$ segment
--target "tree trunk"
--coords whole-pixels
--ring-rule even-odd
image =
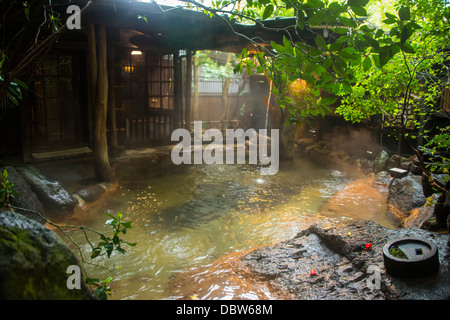
[[[96,41],[95,26],[90,25],[88,31],[88,58],[89,64],[92,68],[90,71],[90,92],[95,94],[90,97],[90,102],[93,103],[94,123],[94,162],[96,179],[99,181],[112,181],[114,177],[109,162],[106,130],[107,118],[108,86],[107,57],[107,50],[106,31],[104,25],[100,25],[98,29],[98,39]],[[98,48],[94,46],[98,41]]]

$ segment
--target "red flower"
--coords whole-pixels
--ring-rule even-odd
[[[366,243],[365,246],[366,251],[367,250],[371,250],[372,248],[372,244],[370,243]]]
[[[311,270],[310,273],[311,277],[312,276],[318,275],[317,274],[315,270]]]

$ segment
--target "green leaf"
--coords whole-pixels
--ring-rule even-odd
[[[85,282],[88,284],[96,284],[100,283],[100,279],[96,278],[94,278],[86,277]]]
[[[324,105],[328,106],[331,105],[336,102],[337,98],[338,97],[324,97],[326,98],[322,98],[321,101]],[[326,108],[327,112],[329,109],[330,108]]]
[[[302,30],[303,30],[305,26],[305,18],[303,10],[298,10],[297,15],[297,25],[301,31]]]
[[[372,61],[371,61],[370,57],[366,57],[364,60],[363,65],[363,70],[366,72],[370,69],[372,65]]]
[[[339,51],[338,54],[343,60],[352,60],[353,58],[354,57],[350,54],[344,51]]]
[[[131,221],[129,222],[122,222],[122,225],[126,228],[131,229],[132,228],[131,225]]]
[[[126,251],[125,253],[125,250],[120,247],[117,247],[116,250],[117,251],[123,255],[125,255]]]
[[[401,43],[405,43],[405,42],[411,35],[411,30],[407,27],[403,27],[401,31]]]
[[[386,19],[382,21],[384,23],[389,25],[392,24],[396,23],[398,21],[395,19]]]
[[[410,20],[410,8],[408,7],[403,7],[399,9],[398,14],[401,21],[405,21]]]
[[[315,42],[318,47],[323,50],[326,51],[328,50],[327,45],[325,40],[322,35],[317,35],[315,39]]]
[[[348,28],[338,27],[336,28],[335,29],[334,27],[333,32],[340,34],[346,34],[350,31],[349,30]]]
[[[407,26],[408,27],[412,29],[422,29],[422,27],[415,22],[412,21],[408,23]]]
[[[396,16],[387,12],[385,12],[386,18],[395,20],[398,18]]]
[[[308,16],[308,23],[310,26],[314,26],[319,25],[324,22],[325,17],[329,14],[325,11],[323,10],[316,12],[314,15],[310,16],[312,17]]]
[[[357,15],[360,16],[367,16],[367,12],[366,11],[363,7],[357,6],[351,6],[352,11]]]
[[[95,250],[94,248],[90,257],[92,259],[93,259],[100,255],[101,253],[101,249],[97,248],[95,248]]]
[[[397,43],[397,44],[400,48],[400,49],[406,53],[414,54],[415,52],[414,48],[408,43]]]
[[[371,36],[367,35],[362,36],[364,37],[364,38],[370,45],[371,46],[376,50],[378,50],[380,47],[379,42],[374,39]]]
[[[264,12],[263,13],[262,19],[264,20],[268,18],[274,11],[274,6],[272,4],[268,4],[265,8]]]
[[[377,68],[381,68],[381,64],[379,59],[379,55],[375,55],[373,56],[373,60],[375,64],[375,65]]]
[[[306,5],[310,7],[308,8],[315,9],[319,9],[324,7],[324,3],[320,0],[308,0]]]
[[[385,46],[380,49],[379,58],[380,64],[382,68],[386,63],[390,62],[389,61],[393,56],[393,52],[391,47],[389,46]]]
[[[363,7],[370,1],[368,0],[348,0],[347,4],[350,6],[356,6]]]
[[[283,46],[280,45],[273,41],[271,41],[271,47],[279,53],[283,53],[285,51]]]
[[[24,89],[28,90],[29,88],[27,84],[20,80],[16,78],[14,80],[15,84],[16,83],[21,87]]]

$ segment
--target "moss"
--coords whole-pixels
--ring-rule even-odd
[[[52,231],[33,221],[30,225],[28,220],[24,225],[13,220],[7,221],[0,219],[0,299],[88,299],[90,294],[86,294],[86,290],[71,290],[67,288],[66,283],[68,275],[66,271],[68,266],[77,264],[77,259],[61,239]]]

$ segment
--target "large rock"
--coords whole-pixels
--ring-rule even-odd
[[[3,173],[4,169],[6,169],[8,174],[8,180],[14,184],[14,189],[19,194],[10,199],[10,204],[16,207],[25,209],[26,210],[15,209],[13,210],[42,224],[46,221],[41,217],[45,217],[42,203],[39,200],[36,195],[31,189],[27,183],[17,171],[11,166],[7,166],[3,168],[0,168],[0,172]],[[37,212],[38,214],[34,213]]]
[[[78,202],[64,187],[60,182],[47,177],[36,168],[32,166],[27,166],[18,168],[17,169],[30,186],[44,206],[44,208],[60,213],[71,213]]]
[[[400,219],[406,218],[409,214],[411,210],[422,206],[426,201],[422,188],[422,180],[420,176],[419,176],[409,174],[405,177],[400,179],[394,179],[388,191],[388,208],[394,215]]]
[[[389,160],[389,156],[387,152],[383,150],[377,156],[374,161],[374,172],[375,174],[379,172],[384,171],[387,169],[388,162]]]
[[[248,277],[256,278],[281,296],[291,295],[293,299],[437,299],[450,299],[450,276],[447,241],[448,235],[437,235],[431,232],[419,229],[387,229],[373,222],[360,220],[337,226],[329,227],[314,225],[299,233],[295,238],[278,244],[257,249],[243,257],[244,267]],[[394,277],[387,273],[384,266],[382,251],[384,245],[389,241],[405,237],[418,237],[435,243],[438,247],[440,262],[440,268],[437,274],[421,279],[410,279]],[[380,284],[379,288],[374,288],[372,280],[373,270],[379,270]],[[364,249],[367,242],[372,244],[372,250]],[[311,270],[315,270],[315,275],[311,275]]]
[[[385,228],[374,222],[361,220],[353,220],[347,223],[335,224],[317,223],[302,231],[293,238],[276,244],[259,248],[239,254],[234,253],[213,262],[210,266],[191,270],[180,274],[172,280],[171,285],[176,296],[187,298],[194,294],[197,299],[218,299],[225,298],[248,299],[353,300],[377,299],[400,300],[430,300],[450,298],[450,268],[449,249],[447,245],[448,234],[438,234],[420,229],[391,229]],[[387,242],[405,237],[415,237],[434,242],[438,248],[440,264],[439,272],[426,278],[410,279],[391,276],[385,270],[382,249]],[[369,250],[365,250],[368,243],[373,247]],[[374,281],[375,272],[380,282]]]
[[[114,187],[114,185],[106,183],[101,183],[103,184],[97,184],[88,186],[76,191],[75,191],[73,195],[80,197],[83,201],[88,202],[92,202],[96,200],[103,194]]]
[[[425,222],[426,222],[433,216],[435,208],[435,204],[439,197],[439,194],[433,194],[430,198],[422,207],[413,209],[410,213],[408,217],[403,220],[400,227],[409,228],[422,228]]]
[[[70,274],[66,273],[69,266],[74,265],[79,265],[78,260],[67,246],[54,232],[34,221],[16,213],[3,211],[0,215],[0,299],[43,299],[47,300],[54,299],[96,299],[94,295],[81,278],[81,289],[67,289],[67,280]]]

